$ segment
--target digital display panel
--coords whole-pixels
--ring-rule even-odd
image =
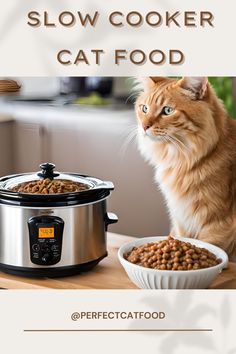
[[[41,238],[54,238],[54,228],[52,227],[39,227],[38,232],[38,237]]]

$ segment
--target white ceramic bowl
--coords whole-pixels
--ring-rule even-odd
[[[161,270],[147,268],[131,263],[124,258],[124,254],[130,251],[135,247],[139,246],[146,243],[159,241],[167,238],[167,236],[158,236],[156,237],[147,237],[135,240],[120,247],[118,254],[119,260],[132,282],[140,288],[147,289],[206,289],[228,263],[228,255],[221,249],[213,245],[196,239],[186,238],[182,237],[177,239],[190,243],[198,247],[207,249],[223,261],[221,263],[213,267],[203,269],[183,271]]]

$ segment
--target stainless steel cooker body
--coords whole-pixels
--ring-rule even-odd
[[[42,172],[7,176],[0,178],[0,269],[10,273],[29,276],[43,276],[50,277],[72,275],[90,269],[107,255],[106,240],[106,234],[107,226],[118,221],[117,216],[106,211],[106,201],[114,187],[111,181],[102,181],[97,178],[73,173],[62,173],[54,172],[55,165],[48,163],[40,164]],[[46,191],[46,194],[17,192],[11,188],[23,182],[31,183],[36,180],[43,184],[45,179],[52,181],[59,179],[67,180],[84,184],[88,187],[81,191],[58,193]]]
[[[77,273],[82,270],[87,270],[96,264],[107,255],[106,238],[106,229],[108,224],[117,221],[116,216],[106,211],[106,200],[96,202],[82,205],[67,207],[41,208],[24,207],[20,206],[0,205],[0,267],[4,270],[12,273],[38,276],[61,276],[67,274]],[[60,220],[63,224],[63,228],[61,236],[61,244],[59,247],[55,241],[56,236],[56,231],[51,235],[42,234],[43,237],[39,238],[41,232],[46,232],[51,230],[56,227],[55,221]],[[39,220],[39,222],[35,229],[30,230],[30,221]],[[52,264],[53,254],[59,255],[57,258],[58,262]]]

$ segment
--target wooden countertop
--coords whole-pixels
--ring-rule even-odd
[[[92,270],[78,275],[69,277],[52,279],[46,278],[39,279],[35,278],[29,278],[10,275],[0,272],[0,288],[9,289],[47,289],[51,288],[56,289],[133,289],[137,288],[129,279],[119,262],[117,256],[117,249],[123,244],[132,240],[132,237],[110,233],[108,232],[107,236],[108,240],[108,251],[109,255]],[[224,270],[211,285],[210,288],[217,289],[236,289],[236,263],[230,263],[228,269]]]

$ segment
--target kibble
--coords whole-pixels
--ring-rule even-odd
[[[14,192],[26,193],[37,194],[56,194],[83,191],[90,189],[90,186],[83,183],[77,182],[71,180],[59,179],[54,179],[52,180],[48,178],[44,178],[46,179],[37,180],[29,182],[24,182],[17,185],[11,188],[10,190]]]
[[[126,254],[125,257],[129,262],[149,268],[163,270],[196,270],[215,266],[221,262],[215,255],[204,248],[200,248],[188,242],[186,242],[176,239],[170,236],[165,240],[149,243],[148,243],[138,247],[134,247],[131,251]]]

